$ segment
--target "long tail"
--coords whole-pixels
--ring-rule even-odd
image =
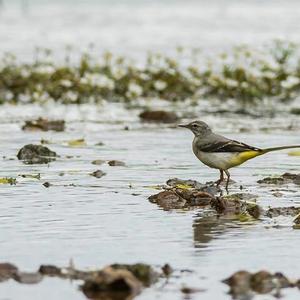
[[[299,148],[300,150],[300,145],[293,145],[291,146],[286,146],[274,147],[270,148],[262,149],[262,154],[263,154],[274,151],[282,150],[286,149]]]

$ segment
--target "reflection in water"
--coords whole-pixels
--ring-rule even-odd
[[[212,212],[208,215],[203,215],[203,214],[196,216],[193,223],[194,243],[195,248],[202,248],[206,247],[208,243],[212,240],[225,233],[229,228],[233,226],[232,222],[234,217],[235,216],[219,216]]]

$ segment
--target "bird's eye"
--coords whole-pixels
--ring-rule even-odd
[[[197,124],[193,124],[192,127],[196,128],[197,126]]]

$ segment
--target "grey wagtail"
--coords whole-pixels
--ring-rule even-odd
[[[195,155],[202,163],[212,168],[219,169],[220,173],[220,179],[216,182],[218,186],[224,179],[224,171],[227,175],[226,188],[227,193],[230,176],[228,169],[240,165],[246,161],[255,157],[274,151],[292,148],[300,148],[300,145],[284,146],[262,149],[247,145],[247,144],[232,140],[214,133],[206,123],[201,121],[194,121],[186,125],[180,125],[178,126],[190,129],[194,134],[194,139],[192,144],[192,148]]]

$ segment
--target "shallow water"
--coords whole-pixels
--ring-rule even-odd
[[[17,54],[19,59],[33,60],[33,51],[37,46],[54,50],[56,57],[62,58],[66,44],[73,46],[75,54],[86,49],[93,43],[95,54],[105,50],[128,55],[134,58],[145,58],[145,51],[161,51],[165,53],[173,52],[177,46],[192,48],[200,48],[212,53],[245,43],[255,46],[267,43],[274,39],[284,39],[299,43],[299,30],[300,6],[298,0],[243,0],[243,2],[236,0],[197,0],[181,1],[171,0],[167,1],[129,0],[125,1],[91,0],[64,1],[28,0],[9,1],[3,0],[4,5],[0,7],[0,39],[6,42],[1,44],[0,53],[11,51]],[[29,6],[21,6],[22,2],[27,2]]]
[[[106,106],[94,111],[94,116],[99,122],[89,120],[91,116],[86,106],[85,113],[78,108],[77,114],[70,114],[66,132],[61,133],[47,132],[25,132],[21,130],[22,121],[12,121],[17,119],[22,120],[27,113],[14,107],[6,107],[7,115],[0,118],[0,130],[1,154],[6,157],[1,161],[0,177],[10,176],[14,177],[20,174],[41,174],[41,180],[19,178],[16,186],[0,185],[1,261],[11,261],[26,270],[35,270],[41,264],[67,265],[72,258],[77,268],[95,268],[115,262],[133,263],[139,261],[161,266],[167,262],[177,269],[193,269],[195,273],[187,274],[163,287],[161,283],[141,294],[137,299],[152,299],[157,296],[163,299],[181,299],[180,286],[185,285],[207,289],[204,293],[195,294],[194,299],[228,299],[227,288],[220,281],[239,269],[281,271],[292,277],[299,278],[300,274],[295,267],[300,263],[299,252],[299,231],[291,229],[292,219],[284,218],[275,221],[265,220],[249,226],[228,220],[203,217],[201,210],[181,212],[167,212],[148,202],[147,197],[157,192],[151,186],[164,183],[169,178],[176,177],[187,179],[191,178],[203,182],[217,179],[218,172],[201,165],[191,153],[191,133],[183,129],[163,125],[159,126],[140,123],[134,112],[122,111],[119,106],[120,117],[118,122],[112,118],[110,123],[103,121],[103,116],[111,113]],[[288,156],[286,150],[252,160],[231,172],[236,183],[230,187],[230,192],[238,192],[240,184],[244,187],[243,191],[258,194],[262,207],[300,205],[300,195],[299,186],[284,186],[290,190],[278,199],[272,195],[274,186],[261,186],[255,182],[265,176],[300,171],[300,158]],[[11,281],[0,284],[0,299],[31,299],[37,296],[46,299],[85,299],[77,289],[78,284],[54,279],[46,279],[40,284],[32,286],[22,286]],[[258,124],[258,120],[228,120],[210,116],[202,117],[228,136],[261,147],[283,144],[300,144],[298,131],[275,131],[271,133],[253,130],[247,133],[233,132],[231,124],[238,121],[239,126],[247,123]],[[14,158],[18,150],[25,144],[39,142],[41,138],[52,141],[49,147],[62,157],[47,165],[25,165]],[[97,167],[90,162],[95,159],[117,159],[126,162],[127,167],[111,167],[106,164]],[[71,148],[64,141],[82,137],[86,140],[87,146]],[[100,179],[87,175],[98,168],[108,174]],[[299,299],[299,292],[295,290],[283,291],[291,299]],[[47,189],[41,184],[47,180],[54,185]],[[100,141],[104,142],[104,146],[94,146]],[[123,130],[125,125],[129,125],[130,131]],[[46,107],[42,115],[48,115]],[[272,120],[264,120],[264,126]],[[220,122],[227,125],[220,128]]]

